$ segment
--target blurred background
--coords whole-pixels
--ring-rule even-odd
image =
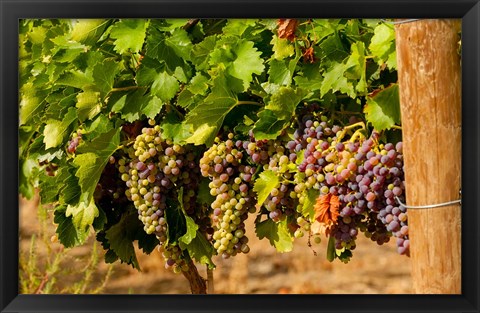
[[[246,227],[251,230],[249,238],[251,250],[247,255],[241,254],[227,260],[217,257],[213,258],[217,267],[214,271],[214,291],[219,294],[405,294],[412,293],[412,283],[410,275],[410,258],[397,254],[394,240],[380,247],[360,234],[351,260],[347,265],[337,260],[331,263],[325,258],[327,239],[318,244],[312,243],[309,248],[307,236],[296,240],[293,252],[281,254],[277,252],[266,239],[260,241],[253,233],[253,217]],[[70,249],[64,249],[61,244],[55,241],[55,227],[53,223],[53,212],[47,207],[38,207],[38,197],[31,200],[20,199],[20,208],[19,261],[20,293],[29,294],[56,294],[60,293],[93,294],[190,294],[189,282],[180,274],[176,274],[164,268],[162,256],[156,250],[148,256],[137,250],[137,255],[142,271],[140,272],[128,265],[117,262],[113,264],[105,264],[103,257],[103,248],[96,242],[93,233],[85,245]],[[199,265],[198,268],[201,275],[206,278],[206,267]]]

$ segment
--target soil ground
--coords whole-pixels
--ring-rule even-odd
[[[362,235],[358,238],[357,247],[354,251],[352,260],[347,264],[335,260],[332,264],[326,260],[326,240],[308,247],[306,238],[296,240],[293,252],[283,254],[277,253],[267,240],[259,240],[252,233],[250,241],[251,252],[246,255],[242,254],[227,260],[215,257],[214,284],[215,293],[226,294],[404,294],[412,293],[412,283],[410,273],[410,261],[408,257],[398,255],[393,240],[383,246],[379,246]],[[142,271],[138,272],[130,266],[118,262],[113,265],[113,271],[101,293],[106,294],[181,294],[190,293],[189,285],[183,276],[175,274],[164,268],[162,258],[156,250],[148,256],[136,251]],[[76,283],[83,278],[82,272],[92,253],[94,239],[92,235],[85,245],[64,251],[65,258],[61,263],[62,269],[69,269],[63,277],[57,277],[57,283],[63,286]],[[20,216],[20,255],[28,255],[32,235],[41,232],[36,212],[37,208],[37,201],[28,201],[21,199]],[[110,267],[101,259],[92,276],[92,286],[100,284]],[[40,266],[49,257],[47,248],[39,244],[35,251]],[[48,238],[54,234],[54,227],[51,221],[46,229]],[[59,253],[62,246],[58,243],[53,243],[51,253]],[[206,269],[202,267],[198,269],[202,276],[206,277]],[[100,258],[103,258],[103,251],[99,248]],[[252,224],[249,229],[253,230]]]

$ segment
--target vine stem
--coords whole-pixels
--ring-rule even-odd
[[[251,105],[262,106],[262,104],[254,101],[237,101],[237,105],[245,105],[249,104]]]
[[[114,92],[125,91],[134,90],[143,88],[147,88],[143,86],[125,86],[127,87],[122,87],[112,88],[110,91],[110,93]]]
[[[188,270],[186,271],[182,271],[182,273],[187,280],[189,281],[191,292],[193,294],[207,294],[207,291],[206,280],[199,274],[197,269],[195,265],[191,259],[187,260],[189,261],[186,260],[188,266]]]
[[[208,268],[208,264],[207,266],[207,289],[209,294],[214,294],[214,283],[213,270]]]

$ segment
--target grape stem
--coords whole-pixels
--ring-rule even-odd
[[[348,130],[361,126],[364,130],[366,127],[364,122],[358,122],[344,127],[340,134],[338,135],[337,136],[337,142],[341,142],[342,139],[345,135]]]

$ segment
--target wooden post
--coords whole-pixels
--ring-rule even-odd
[[[425,205],[441,203],[459,199],[461,176],[461,69],[458,48],[460,20],[435,19],[437,20],[422,20],[396,25],[397,60],[402,122],[407,205]],[[443,294],[461,294],[461,208],[459,204],[436,208],[408,210],[413,285],[414,293]]]

